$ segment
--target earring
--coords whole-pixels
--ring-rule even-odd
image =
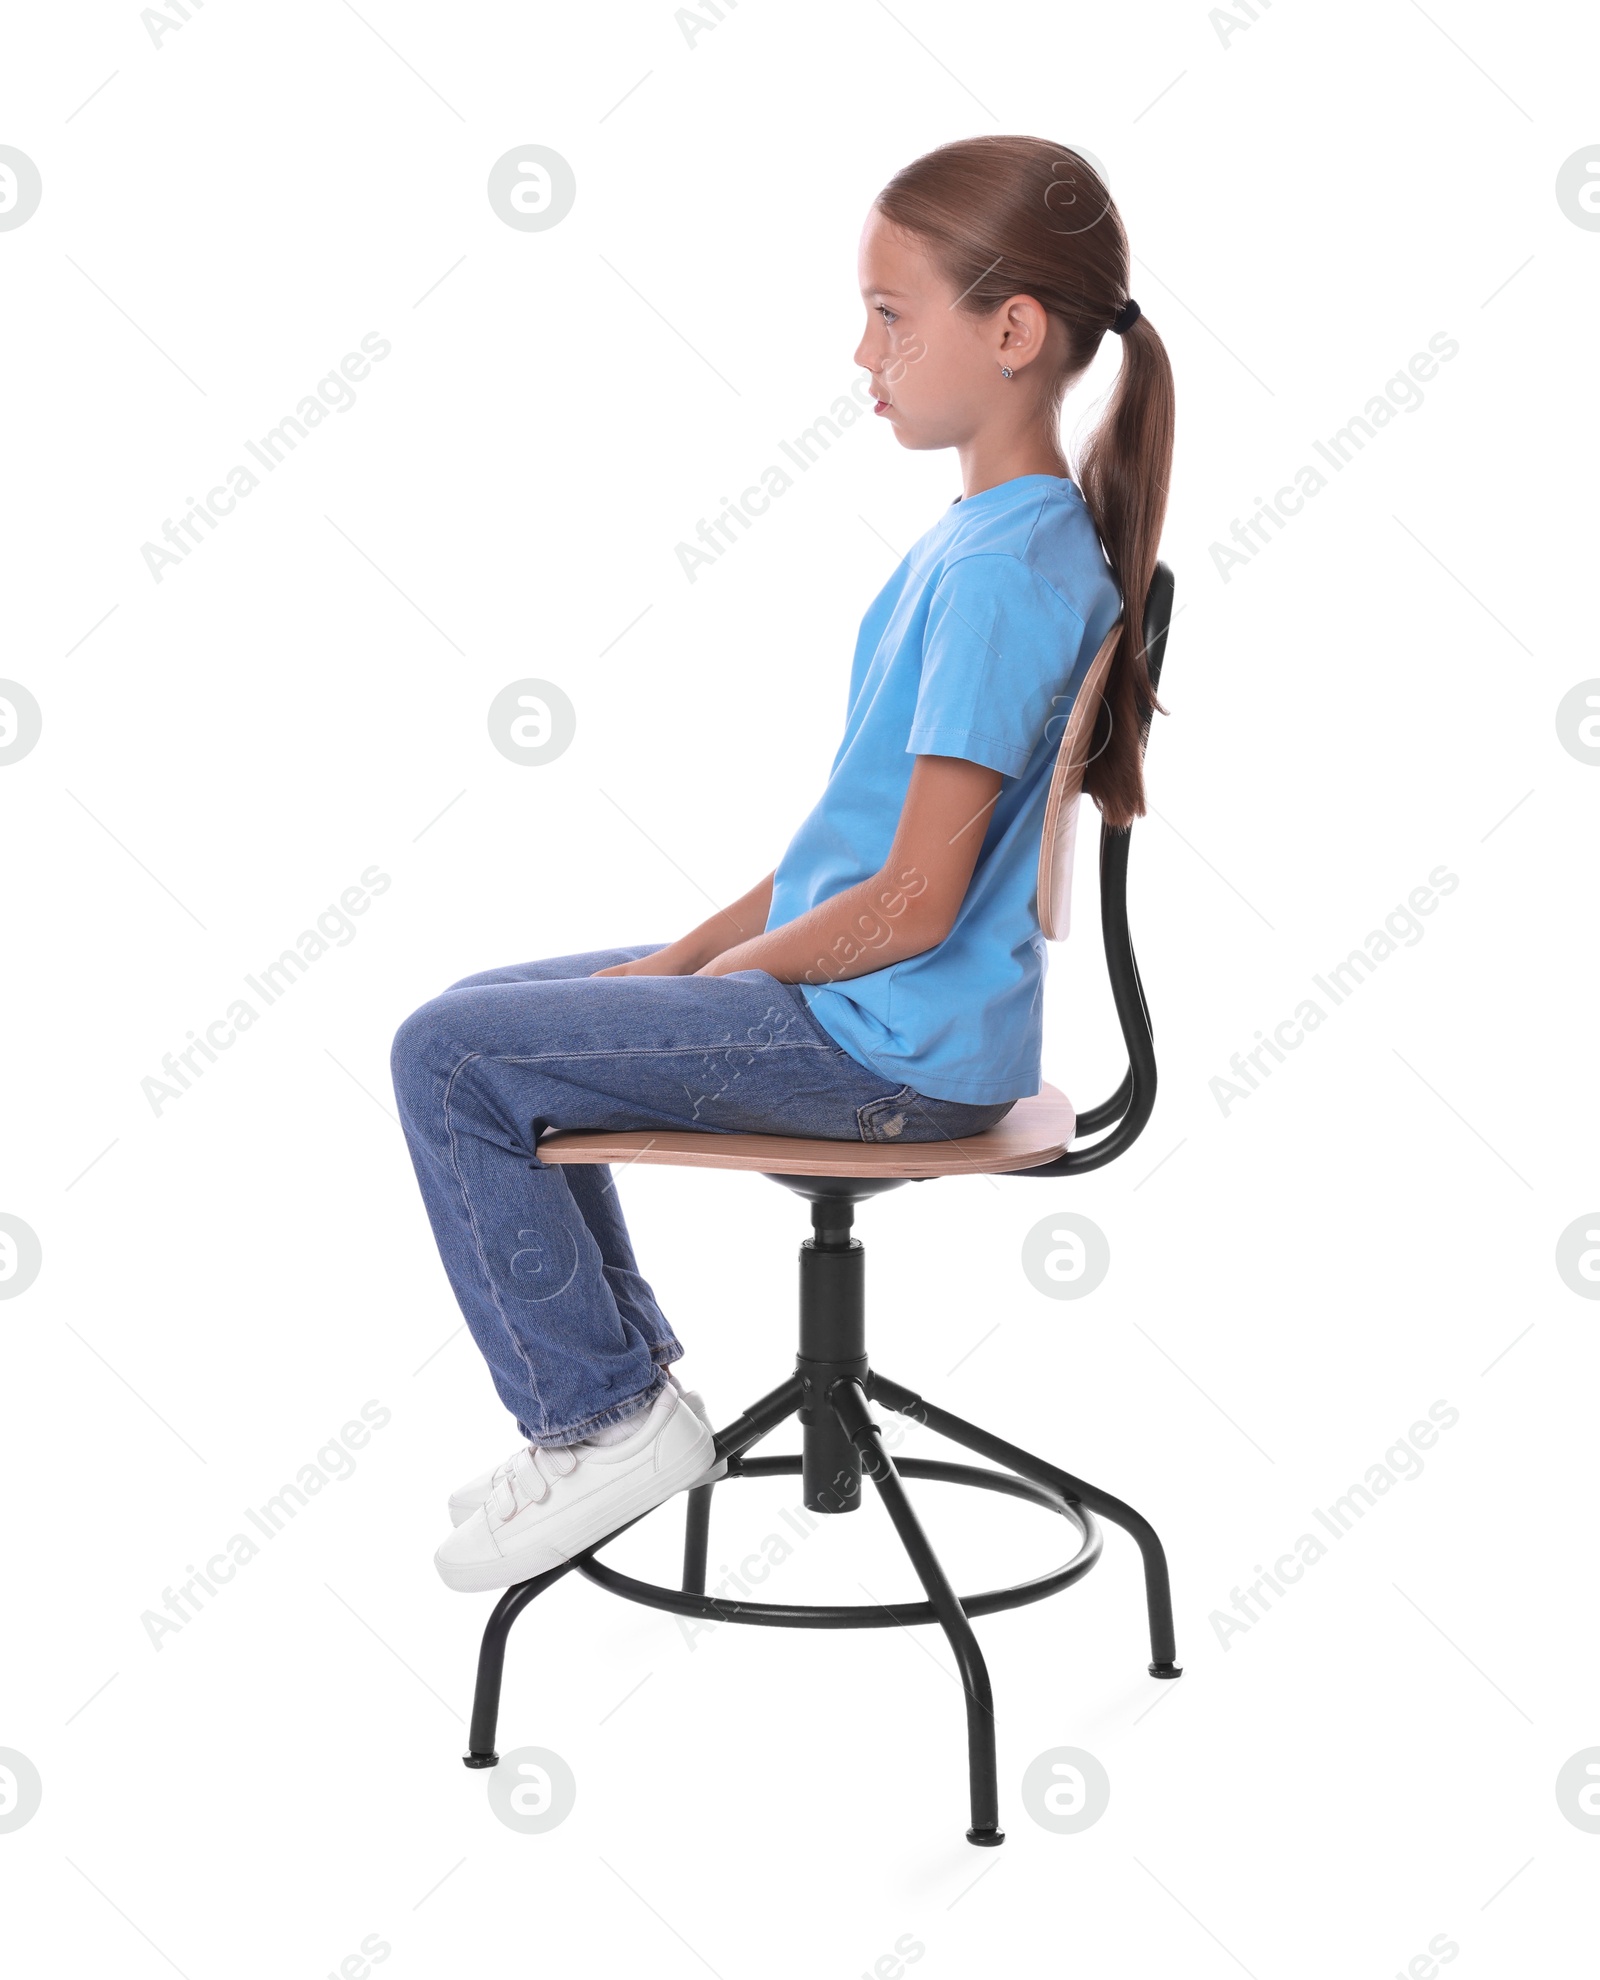
[[[1002,377],[1008,380],[1012,378],[1013,374],[1012,368],[1002,365],[1001,370]]]

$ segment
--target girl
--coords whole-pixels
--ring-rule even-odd
[[[406,1137],[446,1273],[522,1441],[508,1460],[456,1491],[437,1568],[453,1589],[500,1589],[551,1569],[712,1470],[713,1443],[700,1400],[669,1372],[683,1349],[636,1264],[609,1170],[538,1162],[542,1130],[704,1129],[868,1141],[920,1141],[982,1132],[1039,1086],[1044,945],[1034,898],[1040,836],[1056,745],[1082,677],[1119,614],[1124,618],[1086,788],[1113,825],[1143,813],[1140,738],[1155,705],[1137,633],[1157,552],[1172,450],[1173,390],[1164,345],[1128,295],[1128,244],[1105,185],[1082,157],[1039,139],[992,136],[941,146],[896,174],[868,211],[858,258],[867,327],[854,356],[874,382],[875,411],[907,449],[956,449],[963,491],[913,548],[867,611],[855,650],[846,728],[823,793],[771,874],[678,941],[573,955],[470,975],[406,1019],[393,1044],[393,1076]],[[1123,338],[1119,378],[1073,481],[1061,446],[1059,407],[1110,329]]]

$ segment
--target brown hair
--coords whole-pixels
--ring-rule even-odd
[[[1049,388],[1056,417],[1069,384],[1087,367],[1129,294],[1129,252],[1123,225],[1103,181],[1087,160],[1063,146],[1024,136],[984,136],[946,144],[912,161],[891,179],[873,204],[891,223],[920,239],[968,314],[988,315],[1019,293],[1033,297],[1067,332],[1067,358]],[[1143,620],[1166,504],[1174,435],[1174,386],[1165,345],[1142,313],[1122,338],[1122,363],[1107,406],[1081,452],[1076,479],[1124,601],[1123,628],[1104,693],[1110,735],[1089,763],[1084,785],[1109,823],[1123,827],[1145,812],[1142,745],[1157,702],[1144,657]]]

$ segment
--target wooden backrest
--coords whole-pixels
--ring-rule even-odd
[[[1071,893],[1078,810],[1104,688],[1123,623],[1120,616],[1102,643],[1077,694],[1056,755],[1046,807],[1038,868],[1037,899],[1040,928],[1049,941],[1063,940],[1069,932]]]

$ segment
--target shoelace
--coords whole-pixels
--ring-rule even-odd
[[[578,1466],[581,1458],[575,1449],[566,1447],[524,1447],[497,1470],[489,1501],[492,1523],[505,1524],[528,1506],[542,1502],[548,1495],[555,1480],[570,1475]]]

